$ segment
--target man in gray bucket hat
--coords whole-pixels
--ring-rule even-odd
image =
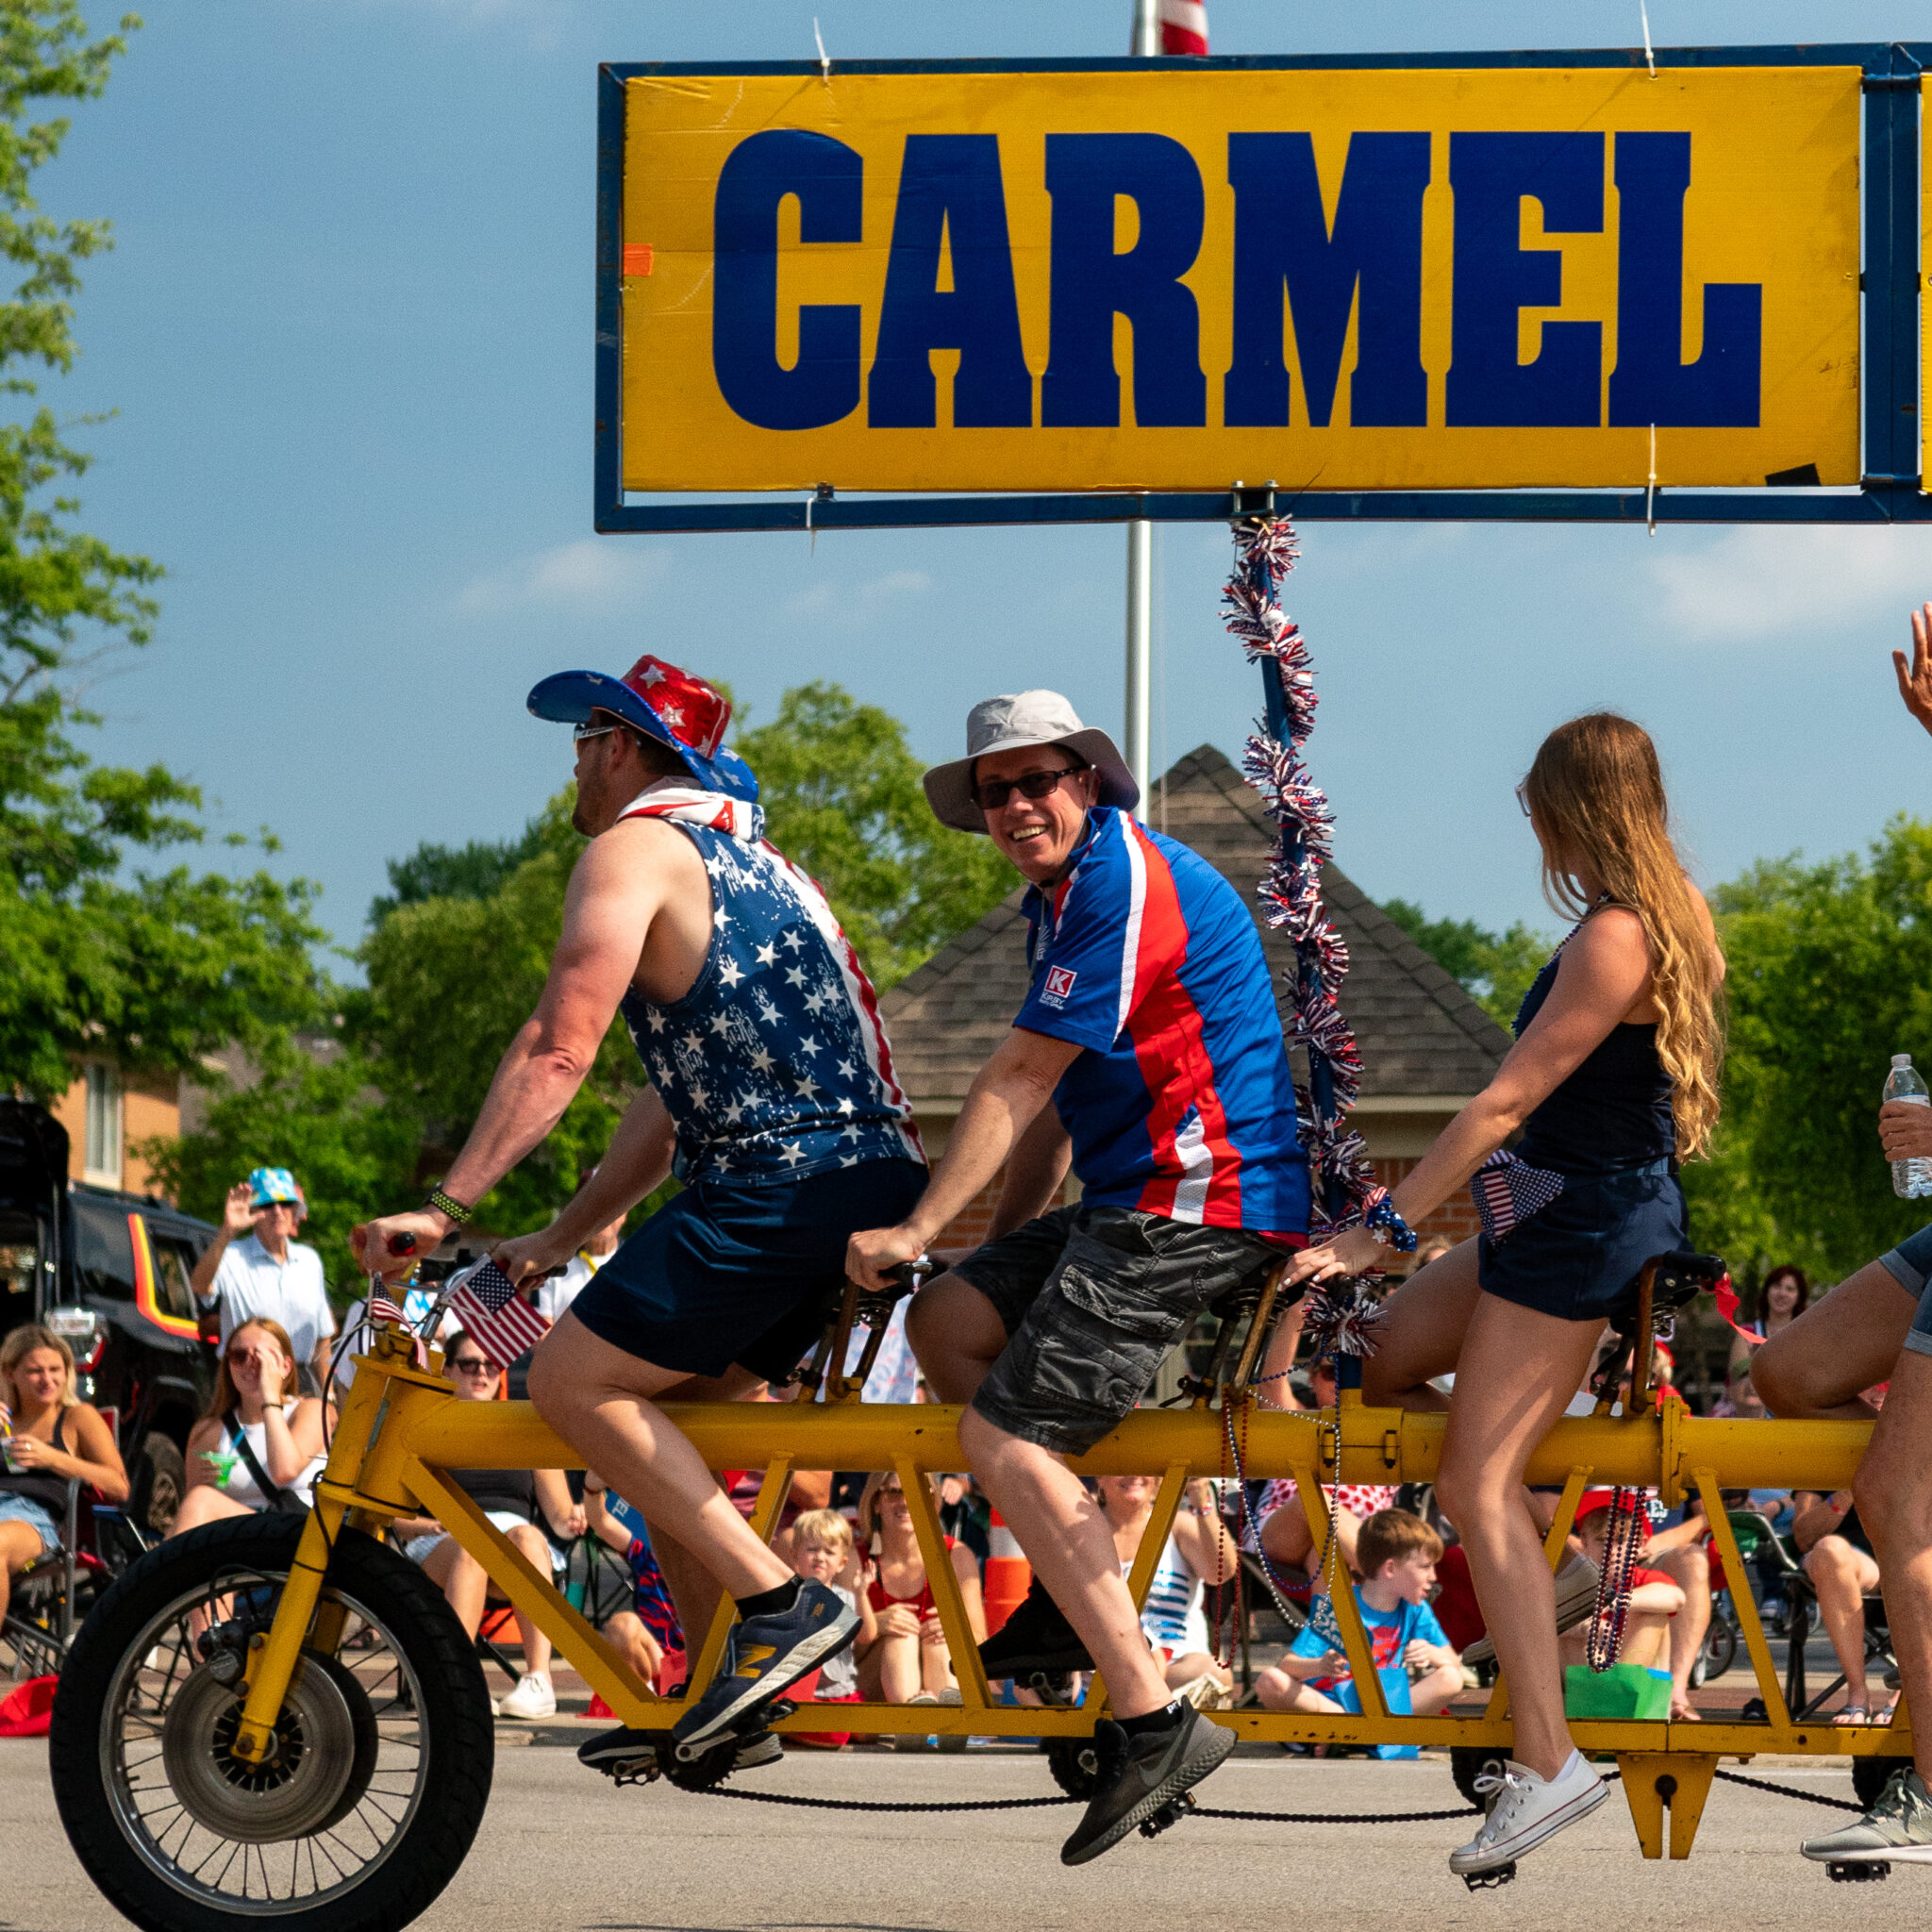
[[[1036,690],[985,700],[969,714],[966,756],[925,774],[927,799],[942,823],[989,836],[1027,879],[1029,990],[1011,1031],[976,1075],[931,1182],[906,1221],[852,1237],[847,1274],[877,1289],[888,1267],[918,1256],[1005,1167],[991,1238],[919,1292],[908,1328],[930,1387],[947,1403],[971,1404],[958,1427],[962,1450],[1033,1564],[1034,1591],[980,1652],[989,1677],[1046,1678],[1099,1666],[1116,1716],[1096,1727],[1106,1779],[1061,1854],[1069,1865],[1091,1859],[1168,1809],[1227,1755],[1234,1735],[1175,1701],[1137,1620],[1107,1521],[1063,1458],[1089,1451],[1131,1411],[1198,1314],[1225,1292],[1257,1282],[1307,1238],[1310,1189],[1282,1029],[1256,923],[1239,892],[1198,855],[1133,818],[1139,789],[1108,734],[1086,726],[1059,693]],[[1083,1185],[1077,1205],[1054,1208],[1070,1164]]]

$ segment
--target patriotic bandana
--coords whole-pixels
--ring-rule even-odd
[[[643,817],[666,819],[702,825],[747,843],[758,844],[763,837],[764,815],[759,805],[716,791],[707,791],[675,778],[658,779],[619,814],[620,819]]]
[[[1564,1191],[1566,1181],[1561,1174],[1531,1167],[1513,1153],[1499,1149],[1478,1170],[1470,1184],[1472,1196],[1485,1234],[1493,1242],[1499,1243],[1517,1226],[1543,1209]]]

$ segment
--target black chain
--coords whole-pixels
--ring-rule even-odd
[[[1087,1802],[1068,1795],[985,1801],[909,1803],[836,1800],[757,1791],[714,1788],[701,1794],[795,1807],[870,1813],[919,1813],[980,1812],[1052,1807]]]
[[[1481,1807],[1468,1807],[1446,1810],[1378,1814],[1292,1813],[1208,1807],[1196,1806],[1189,1814],[1193,1817],[1237,1821],[1314,1824],[1398,1824],[1456,1820],[1481,1813]]]
[[[1748,1787],[1774,1794],[1785,1796],[1836,1809],[1861,1814],[1869,1808],[1861,1803],[1833,1799],[1813,1791],[1720,1770],[1715,1771],[1714,1775],[1720,1780]]]

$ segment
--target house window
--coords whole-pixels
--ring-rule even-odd
[[[85,1179],[92,1183],[119,1188],[122,1182],[124,1099],[118,1074],[112,1067],[92,1062],[86,1072]]]

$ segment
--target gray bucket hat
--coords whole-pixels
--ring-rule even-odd
[[[957,829],[982,834],[988,831],[985,816],[972,795],[975,760],[997,753],[1037,745],[1062,744],[1099,773],[1098,804],[1130,810],[1140,802],[1140,789],[1117,747],[1105,731],[1083,726],[1068,699],[1053,691],[1035,690],[991,697],[973,707],[967,722],[967,757],[933,768],[924,774],[924,785],[930,806],[941,822]]]

